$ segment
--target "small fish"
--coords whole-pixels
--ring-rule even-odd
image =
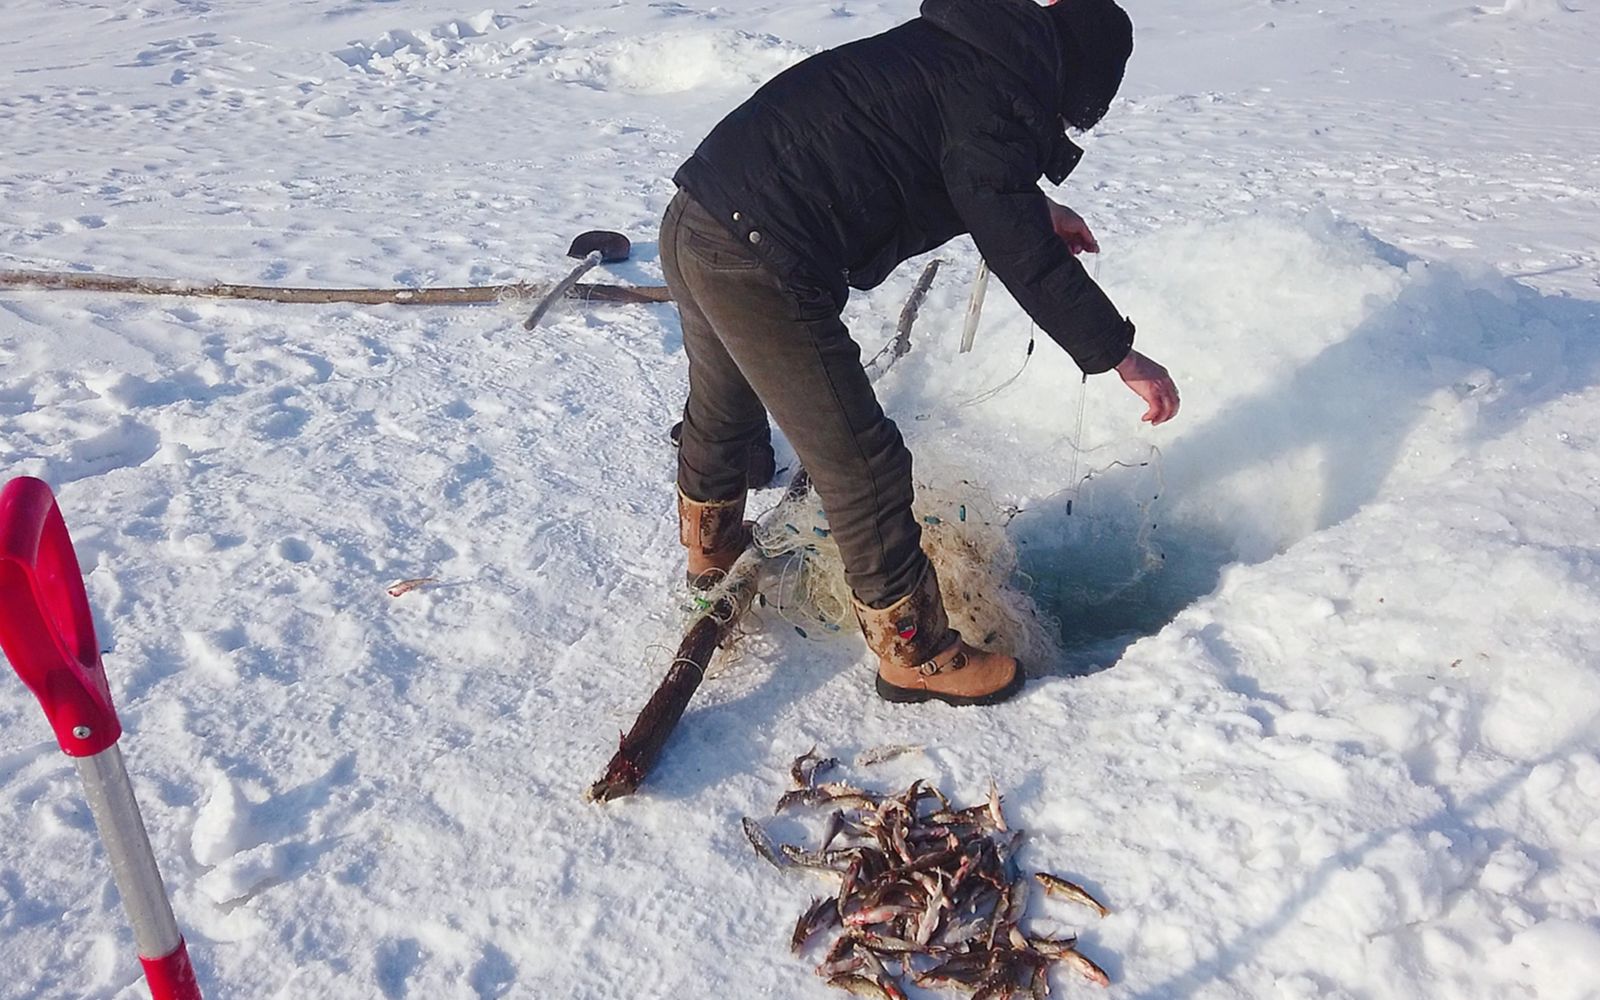
[[[990,816],[996,828],[1002,832],[1009,831],[1001,807],[1001,798],[996,781],[991,777],[987,803]]]
[[[1028,948],[1034,952],[1047,958],[1057,959],[1062,957],[1065,951],[1075,950],[1077,939],[1074,935],[1063,938],[1031,937],[1026,938]]]
[[[965,918],[959,923],[950,923],[940,940],[944,944],[952,947],[962,945],[979,936],[988,926],[990,922],[989,914],[984,914]]]
[[[980,805],[957,810],[943,809],[926,817],[928,821],[953,826],[969,826],[981,831],[998,830],[988,802]]]
[[[878,804],[876,798],[867,793],[837,793],[835,794],[825,794],[818,801],[823,804],[835,805],[864,810],[870,810],[876,808]]]
[[[791,764],[790,773],[794,789],[799,789],[807,787],[811,784],[808,769],[818,758],[816,745],[814,744],[807,752],[794,759]]]
[[[794,804],[814,805],[822,801],[821,794],[817,788],[808,786],[796,788],[784,793],[779,799],[774,811],[775,816]]]
[[[1003,1000],[1012,994],[1015,983],[1015,972],[1013,967],[1007,964],[984,981],[977,991],[973,995],[972,1000]]]
[[[798,953],[811,935],[835,922],[838,916],[837,911],[833,905],[833,900],[827,897],[821,897],[814,900],[808,908],[798,919],[791,941],[791,951]]]
[[[863,868],[866,863],[864,857],[858,856],[850,864],[843,873],[835,902],[837,908],[842,913],[845,901],[849,898],[862,874]]]
[[[841,782],[826,782],[815,786],[825,799],[845,797],[857,797],[870,799],[876,807],[878,797],[863,789]]]
[[[931,939],[943,917],[947,901],[941,892],[929,896],[928,904],[918,918],[913,930],[913,939],[919,947],[926,947]]]
[[[845,829],[845,818],[842,810],[835,810],[829,817],[825,828],[821,845],[818,850],[826,852],[834,840]]]
[[[886,905],[902,906],[908,909],[919,909],[922,904],[920,897],[913,898],[912,888],[909,884],[893,879],[883,879],[868,888],[861,898],[862,908],[873,908]]]
[[[846,871],[851,863],[859,857],[860,848],[847,848],[827,851],[811,852],[790,844],[779,844],[778,849],[786,860],[794,865],[840,873]]]
[[[902,954],[923,951],[920,947],[911,941],[891,936],[871,934],[862,932],[858,935],[857,939],[862,946],[881,953]]]
[[[945,896],[942,878],[944,873],[936,869],[932,874],[925,871],[912,871],[908,869],[905,873],[929,896],[937,896],[943,900],[943,905],[948,905],[949,901]]]
[[[870,950],[863,948],[856,951],[864,968],[868,974],[887,984],[893,982],[893,978],[885,964],[875,953]]]
[[[1108,916],[1110,910],[1079,885],[1046,872],[1036,872],[1034,878],[1044,886],[1046,893],[1052,895],[1082,904],[1093,909],[1102,917]]]
[[[817,966],[816,973],[824,979],[830,979],[835,977],[860,972],[868,966],[863,956],[871,953],[850,951],[845,957],[832,960],[826,960]],[[840,938],[841,941],[849,942],[853,947],[853,943],[847,938]]]
[[[855,763],[859,766],[872,766],[909,753],[920,752],[924,749],[921,745],[899,744],[891,744],[868,749],[861,752],[857,757]]]
[[[898,855],[901,861],[908,863],[912,862],[914,857],[906,839],[904,824],[894,823],[890,830],[890,843],[894,853]]]
[[[974,952],[953,956],[939,965],[914,976],[914,980],[918,986],[935,986],[955,984],[973,988],[988,977],[988,957],[986,953]]]
[[[956,909],[957,915],[964,919],[976,915],[986,915],[994,910],[1000,898],[1000,890],[987,883],[980,883],[969,887],[957,894],[958,902]]]
[[[816,774],[839,765],[837,758],[821,758],[817,751],[817,747],[813,745],[811,749],[794,760],[791,765],[790,774],[795,788],[805,788],[813,785]]]
[[[1008,904],[1008,908],[1005,917],[1006,922],[1014,927],[1021,922],[1026,910],[1029,892],[1029,883],[1024,880],[1012,883],[1012,891]],[[1025,945],[1016,945],[1021,949]]]
[[[1069,949],[1059,956],[1059,960],[1079,971],[1084,977],[1101,986],[1110,986],[1109,976],[1091,960],[1077,951]]]
[[[926,790],[927,785],[924,779],[919,778],[914,780],[904,793],[898,797],[898,801],[905,805],[908,811],[914,814],[916,805],[925,797],[931,797]]]
[[[848,913],[844,918],[844,925],[851,927],[859,927],[888,922],[913,911],[914,908],[894,905],[880,905]]]
[[[1003,867],[1008,867],[1008,877],[1016,877],[1017,873],[1010,863],[1020,846],[1024,836],[1024,831],[1016,829],[1010,831],[1004,836],[994,838],[997,857]]]
[[[976,855],[964,850],[960,852],[960,861],[950,880],[950,891],[954,893],[961,888],[976,862]]]
[[[862,964],[861,960],[857,957],[854,939],[846,935],[842,935],[835,940],[816,970],[818,975],[827,978],[858,970]]]
[[[879,803],[877,797],[868,792],[840,783],[827,783],[792,789],[781,796],[774,810],[774,815],[795,804],[816,805],[840,805],[869,810],[877,809]]]
[[[1034,966],[1030,979],[1029,986],[1031,1000],[1047,1000],[1050,993],[1047,966],[1041,963]]]
[[[438,578],[430,577],[406,579],[398,582],[389,587],[386,592],[389,596],[397,598],[407,593],[439,582]]]
[[[758,855],[779,869],[787,867],[788,862],[781,858],[772,840],[755,820],[745,816],[742,820],[742,825],[747,838]]]
[[[832,976],[828,981],[828,985],[845,991],[868,1000],[903,1000],[903,994],[883,981],[852,973]]]

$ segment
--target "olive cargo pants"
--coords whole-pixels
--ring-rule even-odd
[[[911,592],[927,562],[912,511],[912,459],[896,426],[884,413],[860,364],[860,353],[830,296],[786,284],[683,190],[669,205],[661,227],[660,252],[666,281],[679,311],[690,376],[678,464],[678,486],[691,500],[732,500],[744,491],[749,446],[766,432],[769,411],[813,479],[857,600],[883,608]]]

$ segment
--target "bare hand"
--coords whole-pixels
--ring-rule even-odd
[[[1164,366],[1131,349],[1126,358],[1116,367],[1116,371],[1128,387],[1148,404],[1148,409],[1140,419],[1155,425],[1162,424],[1177,414],[1180,404],[1179,397],[1175,384]]]
[[[1046,197],[1053,228],[1057,236],[1065,242],[1070,252],[1076,255],[1083,252],[1098,253],[1100,248],[1085,220],[1073,210]]]

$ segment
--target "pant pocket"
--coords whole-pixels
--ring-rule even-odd
[[[842,306],[828,289],[817,283],[803,279],[793,279],[783,282],[783,289],[787,298],[794,303],[795,310],[794,317],[799,321],[809,323],[837,318],[842,311]]]
[[[762,262],[750,251],[744,249],[727,237],[712,236],[684,226],[682,249],[707,269],[726,271],[739,270],[752,270],[762,266]]]

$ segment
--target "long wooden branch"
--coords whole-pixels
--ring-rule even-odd
[[[218,282],[195,282],[166,278],[128,276],[98,273],[55,272],[27,270],[0,270],[0,288],[85,291],[127,294],[224,298],[285,303],[340,303],[418,305],[443,305],[493,303],[507,297],[534,298],[547,294],[552,287],[522,283],[482,286],[450,286],[390,289],[281,287]],[[670,302],[671,296],[666,286],[628,286],[599,283],[578,283],[571,291],[572,297],[586,301],[628,304]]]
[[[634,793],[656,762],[702,680],[716,650],[731,636],[755,594],[764,557],[753,541],[727,574],[708,608],[690,623],[666,675],[621,740],[602,777],[585,791],[585,797],[594,801],[608,801]],[[895,339],[879,353],[885,362],[870,373],[874,380],[885,374],[897,359],[909,351],[910,329],[941,261],[929,262],[901,313]],[[785,488],[784,502],[805,495],[810,489],[810,475],[801,466]]]

